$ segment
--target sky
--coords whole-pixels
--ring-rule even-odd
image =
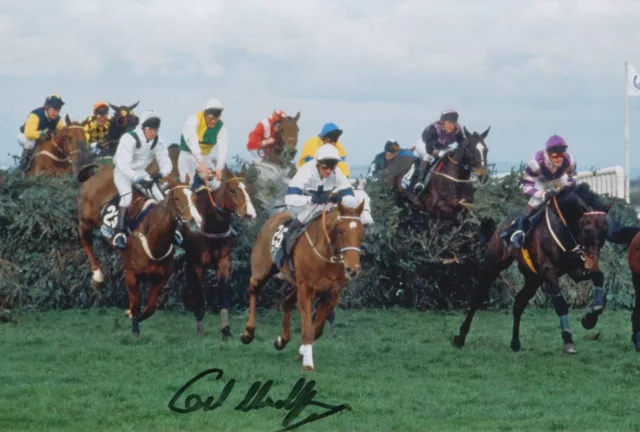
[[[517,1],[509,0],[270,0],[190,0],[182,3],[174,0],[0,0],[0,165],[14,164],[8,154],[21,154],[15,135],[31,110],[42,105],[48,93],[60,94],[66,103],[62,113],[77,121],[86,118],[97,100],[126,105],[140,100],[137,114],[152,108],[163,116],[160,134],[167,143],[178,142],[185,118],[200,109],[209,97],[218,97],[225,105],[223,119],[230,132],[230,154],[250,158],[246,148],[247,136],[256,124],[275,109],[301,113],[299,147],[330,120],[345,130],[342,139],[351,165],[368,164],[390,138],[407,147],[417,143],[423,129],[445,109],[458,109],[463,126],[480,132],[491,126],[487,141],[489,162],[507,168],[531,157],[553,133],[565,137],[581,171],[624,164],[624,60],[640,71],[640,0],[606,0]],[[630,166],[640,168],[640,98],[630,97]]]

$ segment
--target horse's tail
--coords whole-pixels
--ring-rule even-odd
[[[607,240],[613,243],[622,245],[629,246],[635,237],[640,231],[640,227],[628,226],[630,227],[622,227],[611,231],[607,233]]]
[[[480,225],[479,234],[480,242],[484,244],[489,243],[490,239],[494,234],[497,228],[497,224],[493,219],[488,217],[484,217],[481,221]]]

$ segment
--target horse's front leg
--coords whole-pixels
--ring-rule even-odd
[[[588,330],[592,329],[597,325],[598,319],[604,310],[604,301],[605,295],[603,287],[604,285],[604,273],[600,270],[593,271],[588,271],[586,276],[583,280],[591,279],[593,286],[593,300],[589,311],[585,313],[581,321],[582,327]]]
[[[556,313],[560,320],[561,334],[564,344],[563,349],[564,354],[576,354],[577,350],[573,339],[569,324],[568,317],[569,306],[562,292],[558,282],[557,272],[550,269],[542,269],[549,271],[544,272],[547,284],[545,285],[548,293],[552,299]]]

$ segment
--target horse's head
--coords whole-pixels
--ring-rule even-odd
[[[59,155],[69,158],[72,162],[76,171],[83,163],[88,154],[86,136],[84,129],[81,123],[72,121],[67,113],[65,117],[65,125],[62,129],[57,130],[51,140]]]
[[[132,111],[139,105],[139,101],[130,106],[123,105],[118,107],[110,103],[109,104],[114,113],[112,117],[111,124],[115,127],[124,132],[132,130],[137,126],[139,122],[139,118]]]
[[[201,228],[203,220],[196,207],[195,195],[188,184],[180,182],[175,176],[171,174],[163,178],[164,186],[161,188],[165,196],[165,200],[173,216],[181,221],[196,225],[197,230]]]
[[[276,142],[286,148],[294,149],[297,147],[299,130],[298,121],[300,117],[300,112],[297,112],[295,116],[288,116],[284,117],[278,122],[279,126],[279,130],[275,134]]]
[[[466,166],[474,172],[483,183],[488,179],[487,160],[488,147],[484,141],[488,135],[490,127],[481,134],[476,132],[470,133],[465,126],[463,129],[465,137],[464,142],[458,148],[454,155],[454,159],[458,164]]]
[[[345,277],[350,280],[358,275],[360,271],[360,257],[362,241],[365,230],[361,220],[361,215],[365,204],[364,200],[355,208],[347,207],[341,204],[338,205],[338,215],[335,222],[334,231],[337,235],[337,241],[341,257],[344,267]]]
[[[248,194],[244,180],[247,170],[245,165],[237,175],[226,167],[224,168],[222,178],[223,184],[221,187],[221,192],[222,197],[218,205],[223,209],[229,212],[234,213],[241,219],[254,220],[257,216],[256,211]]]
[[[600,251],[605,243],[608,230],[608,222],[607,215],[612,205],[605,204],[597,193],[591,190],[587,183],[582,183],[577,185],[569,186],[562,189],[557,196],[558,205],[570,229],[574,230],[577,235],[576,239],[585,254],[585,267],[590,270],[598,270]]]

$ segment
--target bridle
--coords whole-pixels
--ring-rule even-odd
[[[338,254],[335,253],[333,245],[327,230],[326,221],[326,204],[323,204],[322,209],[321,226],[327,243],[329,248],[329,258],[327,258],[317,250],[306,229],[305,229],[304,233],[312,249],[317,256],[325,262],[335,264],[344,265],[344,257],[343,252],[350,250],[356,251],[361,255],[361,248],[353,246],[347,246],[340,248],[340,240],[338,235],[335,242],[339,245]],[[364,226],[360,217],[356,216],[349,216],[339,215],[336,221],[337,226],[344,220],[353,220],[358,222],[364,231]]]

